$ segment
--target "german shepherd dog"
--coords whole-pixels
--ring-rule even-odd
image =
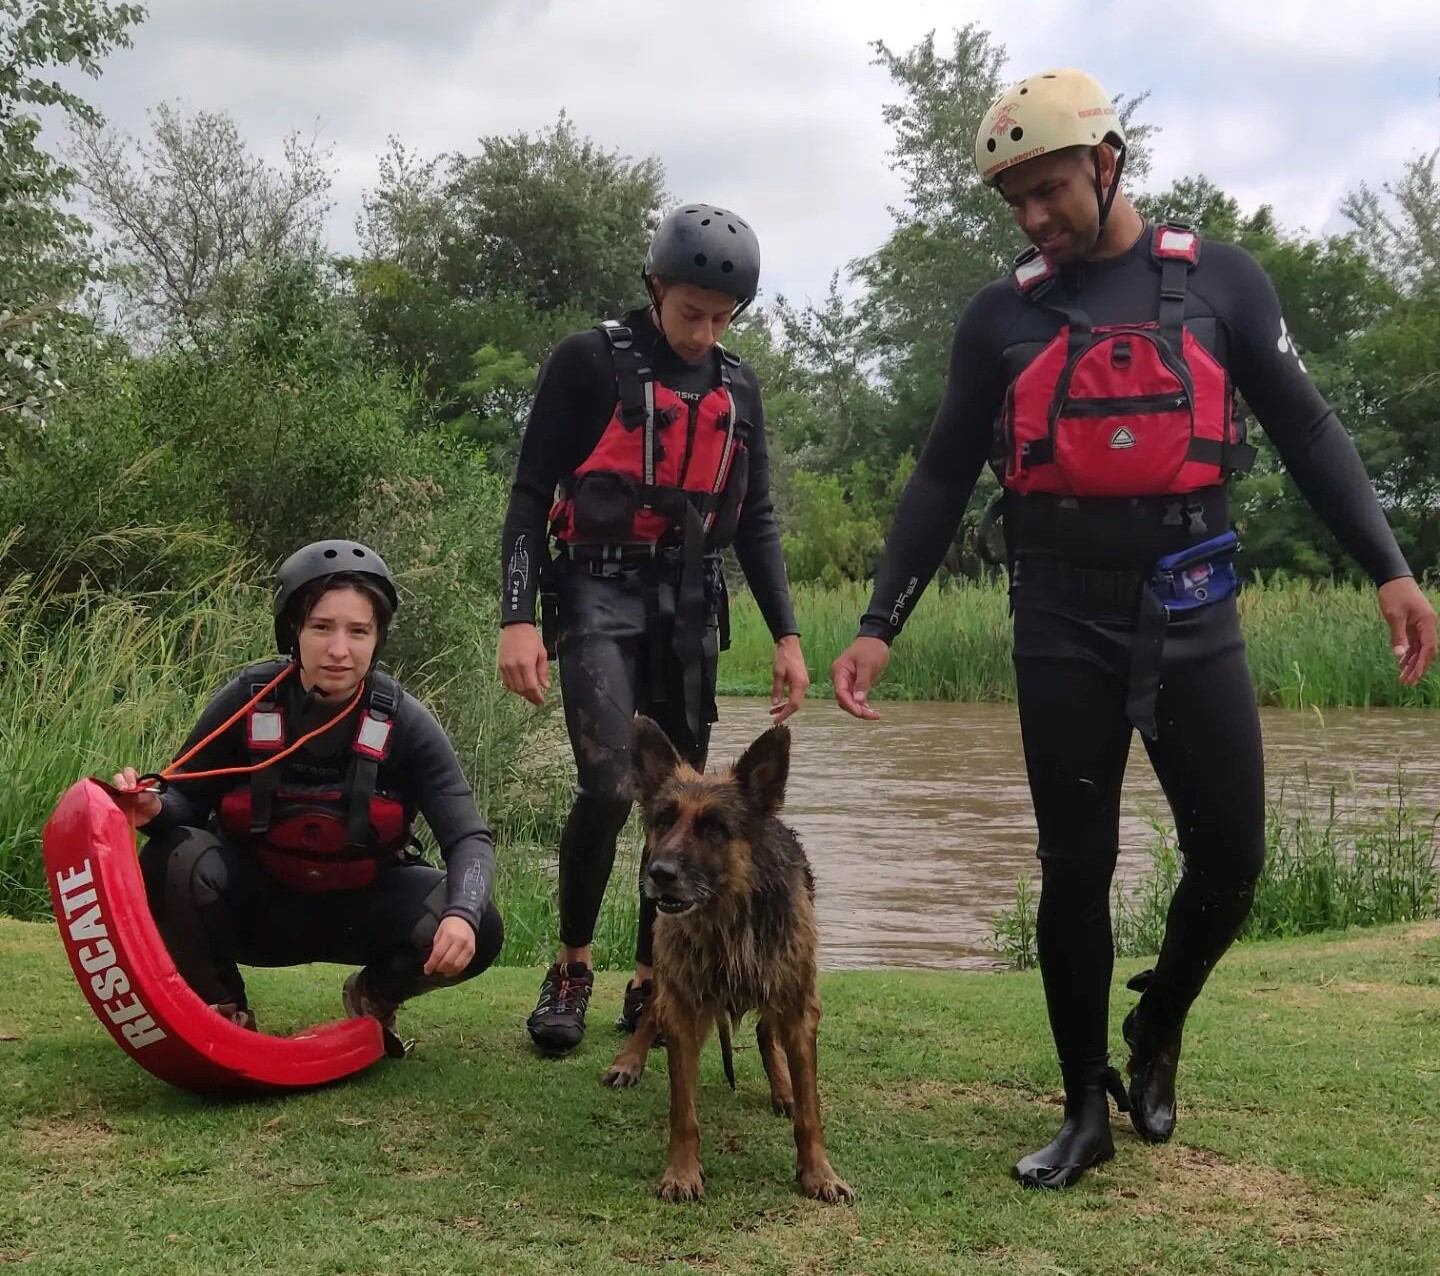
[[[695,1100],[700,1050],[712,1024],[718,1025],[727,1079],[734,1088],[729,1028],[751,1009],[759,1012],[756,1035],[776,1114],[792,1117],[797,1151],[797,1178],[806,1196],[831,1202],[853,1200],[853,1191],[833,1170],[824,1149],[817,1084],[817,1028],[821,1012],[817,986],[817,941],[811,869],[795,833],[777,818],[788,776],[790,733],[779,725],[762,734],[727,773],[702,775],[683,762],[658,724],[641,715],[635,719],[632,740],[632,774],[647,838],[643,889],[658,907],[654,938],[655,993],[634,1034],[602,1077],[606,1086],[627,1087],[639,1083],[651,1045],[662,1035],[666,1043],[670,1085],[669,1153],[656,1194],[667,1201],[701,1200],[705,1192]]]

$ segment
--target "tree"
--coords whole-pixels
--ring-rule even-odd
[[[789,391],[788,410],[776,411],[767,407],[767,420],[775,421],[771,432],[799,466],[827,473],[842,471],[861,459],[886,467],[894,460],[886,429],[889,413],[876,379],[869,373],[866,337],[861,314],[840,294],[838,276],[833,276],[824,303],[797,310],[778,295],[772,313],[786,357],[779,386],[766,385],[768,406],[773,389]]]
[[[52,394],[63,390],[56,346],[74,326],[63,310],[96,274],[85,222],[62,207],[70,194],[73,174],[38,145],[40,120],[29,108],[55,107],[72,121],[97,121],[94,109],[45,73],[70,65],[93,77],[100,75],[99,61],[111,48],[130,44],[126,28],[143,20],[143,8],[129,4],[112,5],[95,0],[0,0],[0,421],[9,418],[32,424],[40,419]]]
[[[1383,183],[1382,190],[1388,201],[1364,184],[1344,200],[1343,211],[1354,224],[1376,267],[1386,275],[1404,295],[1440,294],[1440,183],[1436,172],[1440,154],[1439,148],[1408,162],[1399,181]]]
[[[618,314],[635,300],[644,253],[664,199],[664,170],[653,156],[634,162],[581,136],[563,112],[555,125],[533,134],[482,137],[477,155],[452,153],[425,164],[395,143],[382,165],[380,188],[366,198],[360,231],[371,258],[395,261],[415,277],[438,284],[450,298],[468,300],[515,292],[541,312],[578,307],[595,316]]]
[[[228,113],[199,111],[188,117],[177,107],[163,102],[149,113],[151,137],[140,140],[82,119],[72,129],[71,157],[93,215],[111,231],[112,285],[133,311],[133,324],[139,332],[179,335],[203,351],[225,312],[242,304],[254,281],[277,259],[318,253],[331,177],[316,141],[293,133],[284,140],[282,165],[272,165],[253,154]]]
[[[639,271],[664,198],[663,169],[654,157],[633,161],[582,137],[563,113],[555,125],[536,134],[482,137],[477,155],[449,154],[426,161],[394,140],[380,167],[380,185],[366,197],[359,227],[364,258],[351,264],[362,319],[377,348],[402,368],[420,377],[439,417],[454,422],[459,436],[484,445],[491,464],[503,469],[514,455],[531,388],[519,385],[564,333],[621,313],[641,297]]]

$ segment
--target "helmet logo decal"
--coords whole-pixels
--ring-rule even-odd
[[[1002,107],[995,119],[990,133],[994,136],[1000,136],[1016,126],[1016,121],[1011,112],[1018,104],[1011,102]]]

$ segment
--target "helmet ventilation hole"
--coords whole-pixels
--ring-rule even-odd
[[[707,264],[707,256],[702,253],[697,253],[693,259],[696,266],[703,267]]]

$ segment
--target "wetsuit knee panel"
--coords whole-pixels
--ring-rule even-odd
[[[166,908],[208,907],[219,900],[229,883],[229,875],[218,839],[206,830],[184,827],[165,839],[146,848],[164,856],[163,890]]]

